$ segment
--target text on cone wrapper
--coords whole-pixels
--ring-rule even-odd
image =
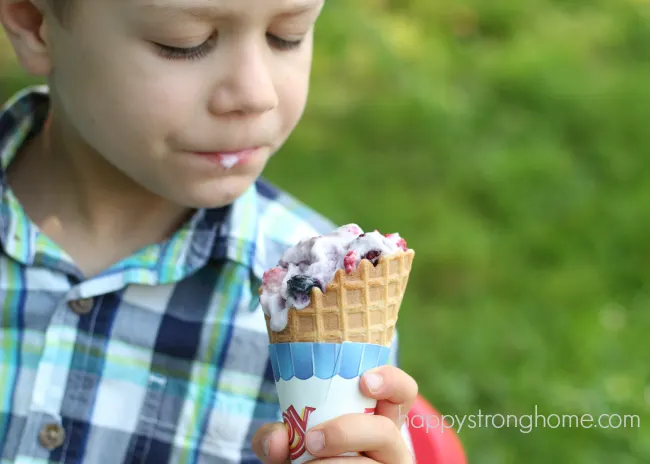
[[[282,415],[283,421],[288,428],[289,436],[289,446],[290,456],[292,460],[296,460],[302,456],[306,451],[306,435],[308,427],[309,416],[317,409],[313,407],[304,407],[300,415],[294,406],[290,405]],[[364,408],[364,414],[375,414],[376,408]]]

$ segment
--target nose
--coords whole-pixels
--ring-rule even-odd
[[[275,85],[272,66],[272,57],[267,56],[264,46],[251,41],[247,43],[240,42],[224,55],[225,60],[220,60],[218,72],[221,78],[217,80],[217,84],[211,98],[210,107],[211,112],[220,116],[234,114],[241,115],[260,114],[276,108],[278,104],[278,97]]]

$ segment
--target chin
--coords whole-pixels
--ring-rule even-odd
[[[237,179],[222,179],[214,181],[202,186],[194,186],[183,192],[182,197],[178,202],[187,207],[196,208],[206,208],[206,209],[223,207],[232,203],[245,193],[251,185],[255,182],[256,178],[250,178],[244,179],[241,178]]]

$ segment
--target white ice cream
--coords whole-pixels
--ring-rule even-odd
[[[222,155],[218,157],[221,164],[225,169],[229,169],[231,168],[238,163],[239,159],[239,155]]]
[[[325,235],[304,240],[286,250],[278,266],[267,271],[264,276],[260,301],[265,314],[269,316],[272,331],[282,331],[286,327],[289,308],[303,309],[310,304],[309,294],[312,287],[317,286],[324,292],[326,286],[333,278],[338,269],[345,269],[348,274],[356,269],[359,263],[364,257],[375,264],[380,255],[390,255],[400,250],[407,250],[406,242],[397,233],[384,235],[377,231],[364,234],[361,228],[355,224],[350,224],[341,227]]]

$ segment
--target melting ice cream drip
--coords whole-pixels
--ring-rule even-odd
[[[239,156],[237,155],[222,155],[218,157],[221,164],[225,169],[229,169],[236,165],[239,160]]]

